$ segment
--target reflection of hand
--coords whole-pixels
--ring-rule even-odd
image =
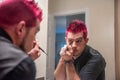
[[[60,54],[61,56],[64,55],[67,49],[67,45],[63,45],[65,46],[61,48]]]
[[[65,46],[61,48],[60,55],[65,61],[69,61],[73,59],[73,53],[70,48],[69,50],[67,45],[63,45]]]
[[[34,45],[32,49],[28,52],[28,54],[34,61],[36,59],[41,55],[38,43],[35,41],[33,43]]]

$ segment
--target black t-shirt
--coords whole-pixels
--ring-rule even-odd
[[[100,53],[96,50],[90,47],[91,46],[86,46],[86,47],[83,52],[82,55],[77,58],[74,62],[74,64],[76,71],[79,75],[81,79],[82,80],[105,80],[105,68],[106,64],[104,59]]]

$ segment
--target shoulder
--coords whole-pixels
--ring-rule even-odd
[[[6,59],[5,58],[9,59],[9,57],[11,61],[13,58],[15,62],[16,59],[21,61],[23,59],[29,56],[17,46],[12,43],[9,41],[5,39],[0,39],[0,56],[1,54],[0,60],[2,56],[2,59]]]
[[[1,77],[0,75],[0,79],[5,76],[5,75],[11,71],[17,66],[22,63],[25,63],[24,59],[25,60],[31,61],[26,63],[28,64],[31,63],[29,64],[33,63],[33,62],[29,56],[23,51],[18,47],[14,45],[10,42],[4,39],[0,39],[0,65],[3,65],[1,66],[0,67],[0,69],[3,71],[0,71]]]
[[[4,60],[8,60],[8,62],[13,63],[14,62],[15,63],[19,63],[20,62],[27,57],[28,57],[27,53],[26,53],[19,48],[18,46],[12,44],[6,43],[2,43],[4,44],[0,44],[0,53],[1,57],[0,55],[0,61],[1,59]]]
[[[28,58],[26,58],[22,61],[12,70],[5,76],[4,80],[10,80],[8,79],[13,80],[35,80],[36,70],[34,62],[32,60],[32,58],[31,60],[28,56]]]
[[[89,46],[88,45],[89,49],[89,53],[91,54],[91,58],[90,58],[89,62],[94,63],[97,65],[103,65],[105,68],[106,63],[104,58],[99,51],[96,50]]]
[[[104,75],[105,68],[106,64],[104,57],[96,50],[88,46],[87,49],[88,50],[87,53],[89,53],[91,56],[87,62],[86,65],[85,63],[80,72],[80,75],[81,79],[88,80],[88,79],[91,80],[96,80],[98,76],[103,75]],[[104,79],[104,76],[103,77]]]

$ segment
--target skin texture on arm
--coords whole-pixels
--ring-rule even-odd
[[[62,57],[61,57],[57,66],[56,70],[54,71],[54,75],[56,80],[65,80],[66,78],[66,74],[65,70],[66,72],[65,68],[66,66]]]
[[[80,80],[80,78],[77,73],[74,66],[73,62],[68,62],[70,63],[66,63],[66,74],[67,80]]]
[[[67,77],[67,80],[80,80],[80,78],[77,73],[74,66],[73,62],[71,62],[65,63],[63,59],[61,58],[56,69],[54,73],[54,75],[56,79],[57,80],[66,80]]]

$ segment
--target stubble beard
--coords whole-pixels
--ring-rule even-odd
[[[22,51],[26,52],[25,47],[25,38],[24,38],[20,46],[21,50],[24,50]]]

